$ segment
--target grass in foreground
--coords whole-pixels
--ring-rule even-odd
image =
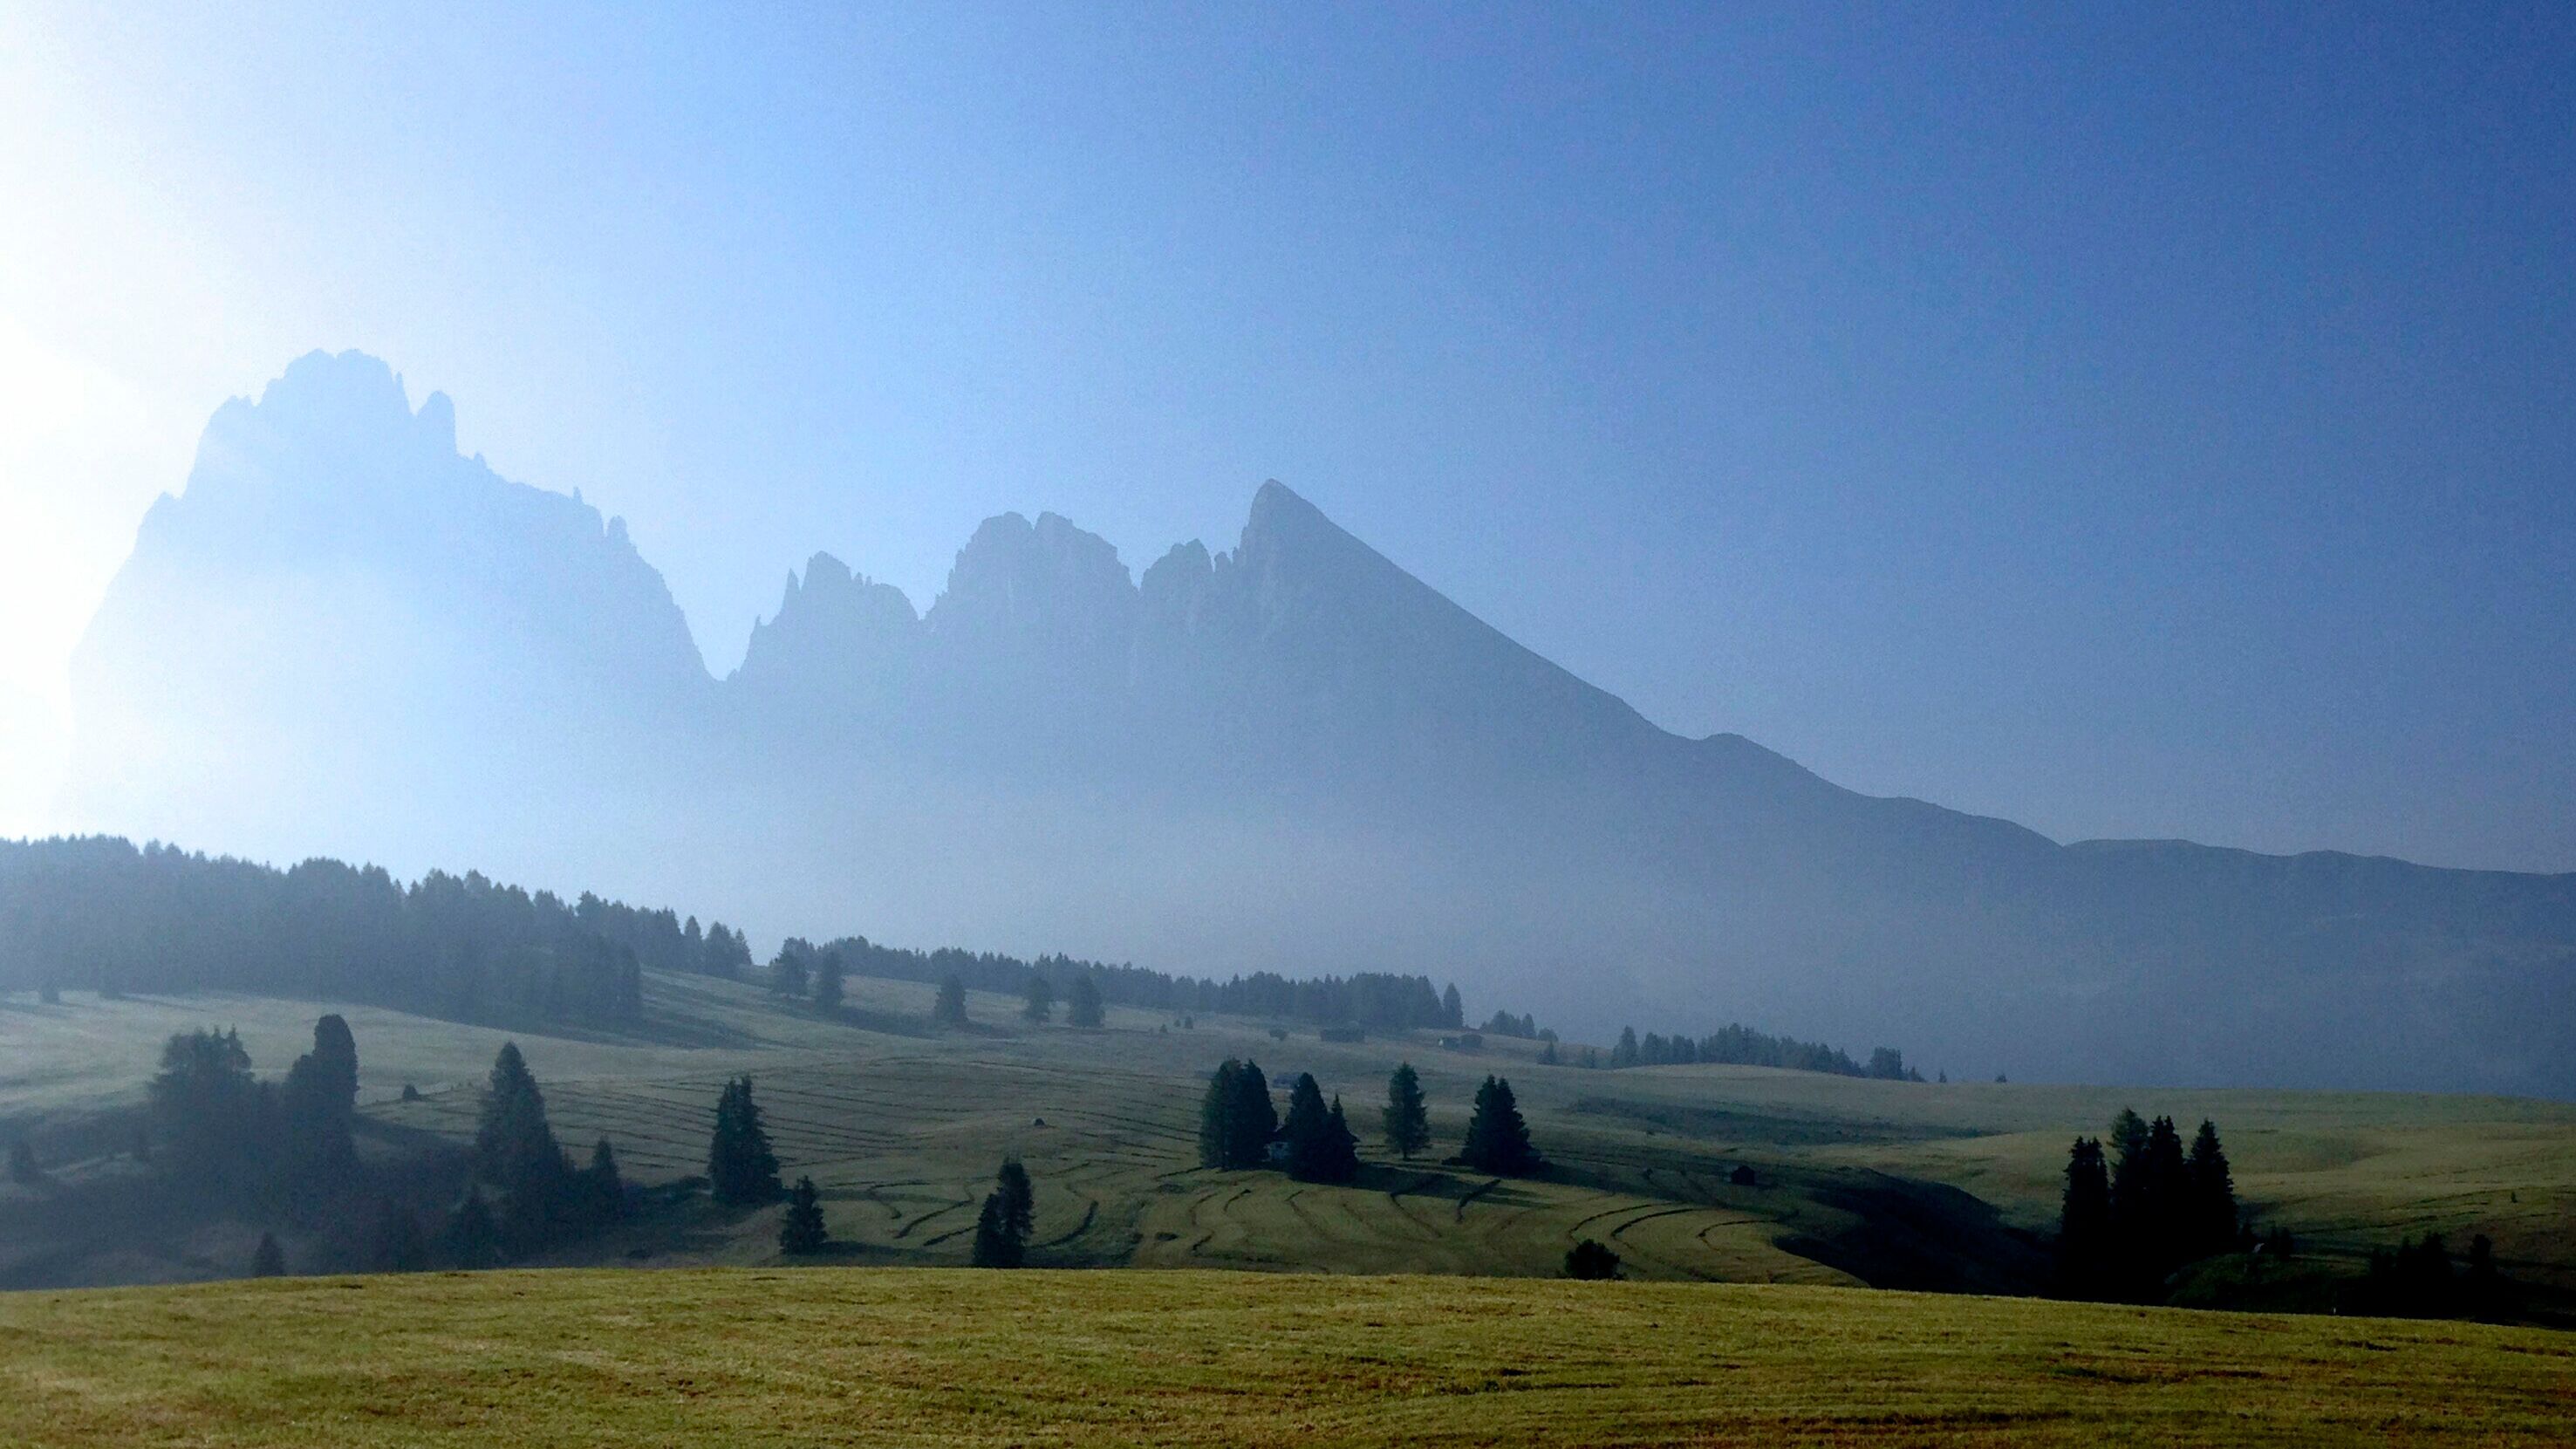
[[[1821,1288],[1159,1272],[1080,1273],[806,1269],[524,1273],[273,1281],[0,1296],[0,1442],[31,1445],[901,1444],[2118,1443],[2564,1442],[2576,1436],[2576,1339],[2543,1331],[2371,1320],[2263,1317]]]

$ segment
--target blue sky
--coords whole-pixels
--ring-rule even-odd
[[[1142,565],[1180,538],[1229,546],[1254,486],[1276,476],[1463,605],[1685,734],[1739,730],[1847,784],[2019,819],[2055,836],[2180,835],[2265,849],[2352,848],[2457,864],[2576,870],[2576,9],[2563,6],[1529,8],[932,6],[698,17],[582,9],[50,7],[0,17],[0,317],[0,604],[0,743],[17,740],[19,819],[37,819],[35,761],[59,731],[61,661],[153,493],[177,486],[204,416],[310,347],[362,347],[457,400],[462,441],[508,475],[601,503],[665,572],[719,673],[806,554],[823,548],[927,601],[976,520],[1005,509],[1062,511]]]

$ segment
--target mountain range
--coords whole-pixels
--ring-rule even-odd
[[[1897,1043],[1923,1070],[2080,1080],[2433,1088],[2576,1095],[2576,876],[2460,871],[2330,853],[2277,857],[2170,841],[2056,842],[2011,823],[1845,790],[1740,735],[1682,738],[1491,628],[1273,482],[1260,487],[1232,550],[1181,543],[1134,576],[1110,543],[1053,514],[996,516],[974,531],[929,608],[821,553],[803,566],[729,678],[710,677],[670,592],[615,519],[457,455],[451,403],[435,392],[418,406],[383,362],[315,352],[211,419],[183,494],[156,503],[76,655],[72,817],[95,827],[276,859],[319,853],[459,867],[678,902],[771,932],[1073,953],[1198,974],[1390,969],[1456,979],[1469,995],[1596,1038],[1622,1023],[1699,1033],[1731,1019],[1851,1044]]]

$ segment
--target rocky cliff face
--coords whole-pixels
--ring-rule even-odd
[[[727,682],[708,681],[668,593],[613,520],[457,457],[445,398],[413,408],[382,363],[316,354],[212,423],[185,495],[156,505],[82,650],[76,684],[90,824],[281,857],[312,850],[469,866],[683,901],[775,931],[1072,951],[1192,972],[1422,970],[1578,1031],[1710,1028],[1732,1017],[1864,1047],[1886,1042],[1955,1072],[2117,1080],[2437,1086],[2576,1093],[2560,1044],[2576,1026],[2576,878],[2459,872],[2328,855],[2284,859],[2177,844],[2058,845],[2012,824],[1843,790],[1740,736],[1681,739],[1490,628],[1274,483],[1260,489],[1235,547],[1174,546],[1135,579],[1110,543],[1053,514],[987,520],[926,611],[825,554],[808,561]]]

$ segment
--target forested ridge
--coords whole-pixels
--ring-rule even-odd
[[[315,858],[286,869],[108,836],[0,843],[0,989],[131,991],[228,990],[344,999],[452,1019],[610,1024],[641,1018],[641,966],[679,965],[682,952],[740,951],[738,933],[672,924],[669,912],[645,912],[585,895],[577,903],[468,874],[433,871],[407,886],[380,868]]]

